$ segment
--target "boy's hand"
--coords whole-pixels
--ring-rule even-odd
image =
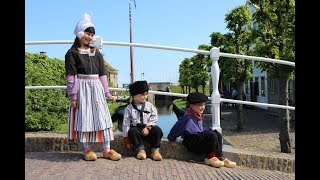
[[[149,129],[145,127],[146,128],[143,128],[142,132],[144,136],[147,136],[149,133]]]
[[[169,144],[170,147],[175,148],[177,145],[176,141],[170,141]]]
[[[132,144],[126,144],[126,148],[130,151],[132,150]]]
[[[128,150],[132,150],[133,145],[132,144],[129,138],[128,137],[124,137],[125,145]]]

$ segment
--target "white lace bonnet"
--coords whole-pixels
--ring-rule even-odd
[[[92,22],[93,17],[92,16],[90,13],[86,12],[76,25],[76,26],[74,30],[74,34],[80,39],[82,38],[84,34],[84,30],[88,28],[89,27],[94,27],[93,23]]]

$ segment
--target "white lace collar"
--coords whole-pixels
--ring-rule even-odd
[[[89,54],[89,56],[94,56],[95,54],[95,49],[91,54],[91,49],[90,48],[84,49],[86,48],[78,48],[80,54]]]

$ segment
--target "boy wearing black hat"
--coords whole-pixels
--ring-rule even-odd
[[[189,94],[186,99],[187,103],[187,109],[184,115],[179,118],[170,131],[168,137],[169,143],[171,147],[175,147],[177,137],[181,136],[183,139],[182,143],[189,151],[200,154],[206,153],[208,157],[204,159],[204,163],[211,166],[216,167],[220,167],[224,166],[227,167],[232,168],[236,167],[236,163],[229,160],[223,156],[222,151],[222,136],[217,130],[213,130],[210,128],[203,128],[203,119],[202,115],[205,109],[205,102],[209,99],[205,94],[197,92]]]
[[[151,144],[151,159],[158,161],[162,160],[162,156],[159,152],[161,138],[163,137],[163,133],[160,127],[157,126],[156,123],[158,119],[157,109],[153,105],[153,104],[147,101],[148,93],[149,89],[147,81],[137,81],[129,85],[129,92],[132,97],[132,101],[126,108],[124,112],[123,125],[123,134],[126,146],[129,150],[133,149],[137,153],[136,158],[142,160],[146,159],[146,154],[144,142],[145,140]]]

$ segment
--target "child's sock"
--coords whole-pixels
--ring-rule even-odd
[[[226,158],[222,155],[221,156],[217,156],[217,158],[221,161],[222,161]]]
[[[110,151],[110,148],[104,148],[104,152],[107,153]]]
[[[159,151],[159,148],[152,148],[151,150],[152,154],[154,151]]]
[[[144,145],[142,145],[138,146],[135,150],[137,152],[141,151],[139,150],[144,150],[145,149]]]
[[[103,143],[104,152],[107,153],[110,151],[110,141],[107,141]]]
[[[84,142],[83,144],[84,152],[85,153],[89,151],[90,149],[91,151],[91,147],[88,142]]]
[[[215,152],[210,152],[209,154],[208,152],[207,158],[210,159],[214,157],[215,157]]]

